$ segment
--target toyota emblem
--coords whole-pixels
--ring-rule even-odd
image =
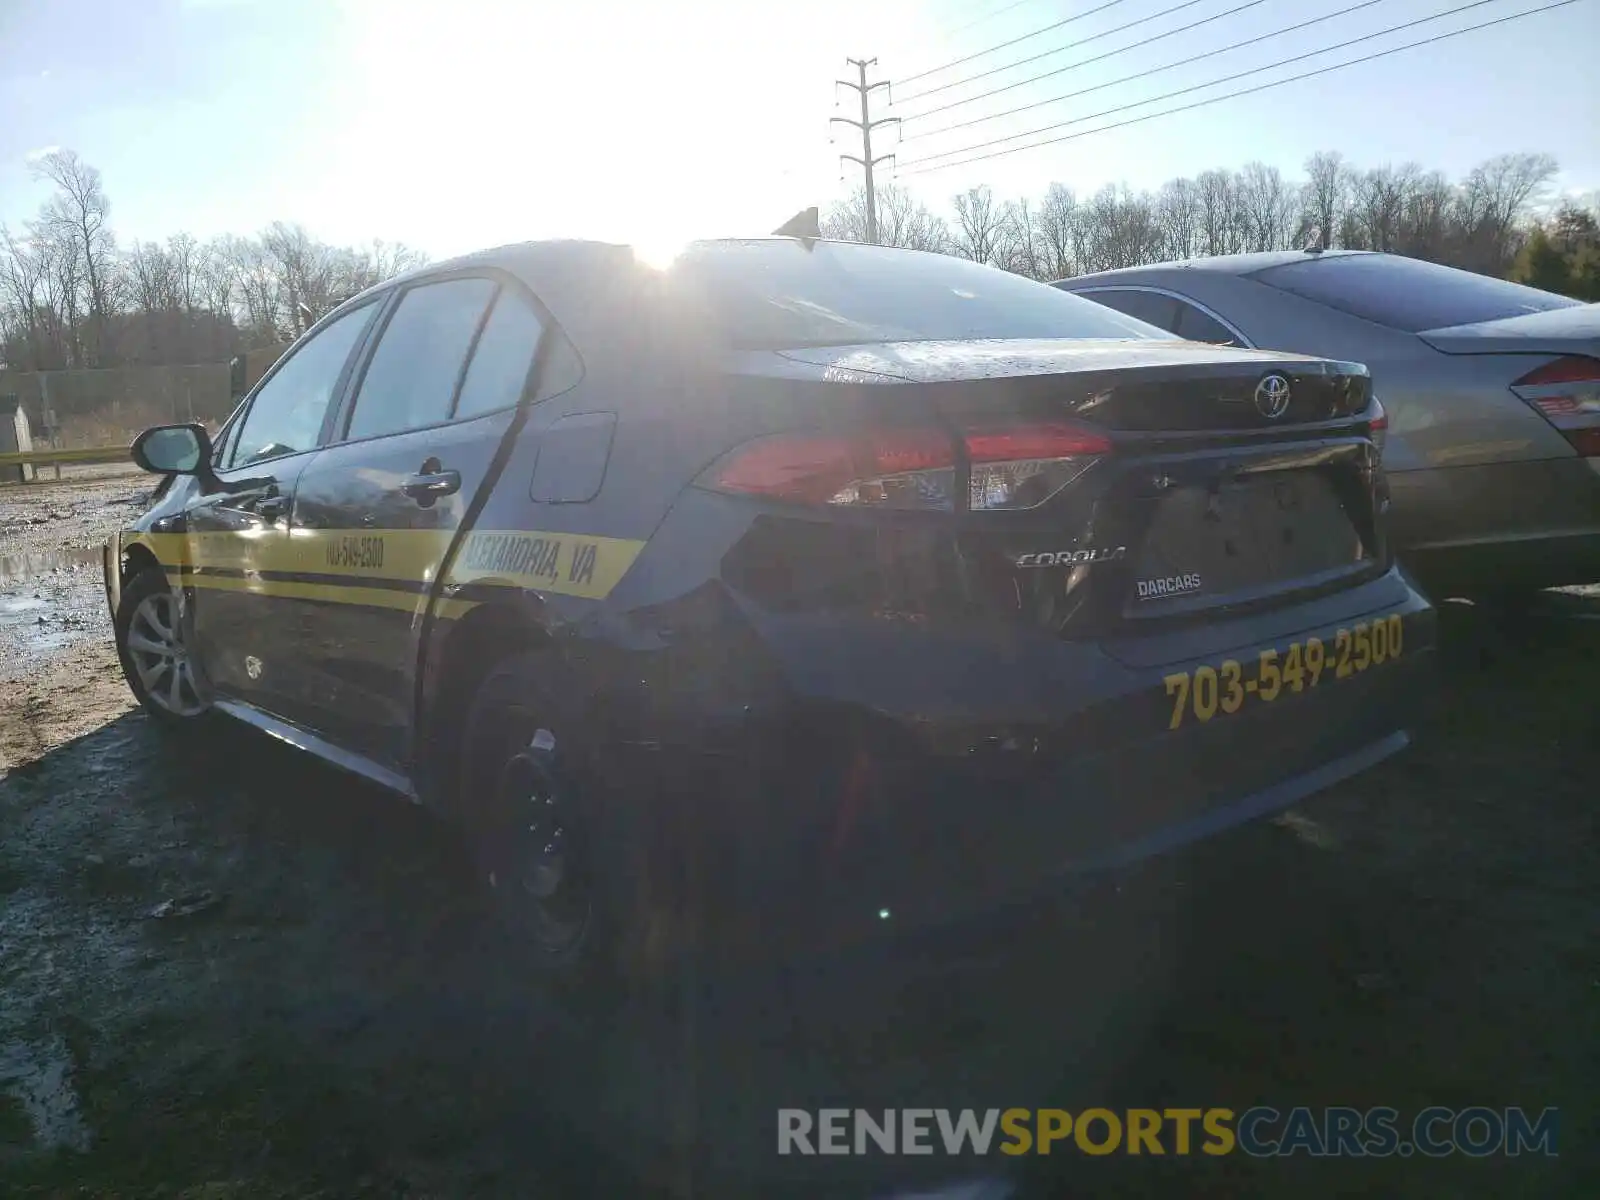
[[[1261,379],[1255,390],[1254,401],[1257,410],[1263,417],[1272,420],[1282,417],[1289,407],[1291,396],[1291,386],[1289,380],[1281,374],[1269,374]]]

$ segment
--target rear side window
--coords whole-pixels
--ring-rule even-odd
[[[1049,338],[1152,339],[1171,335],[1078,296],[1007,272],[949,256],[850,243],[762,239],[700,243],[688,250],[670,269],[668,302],[686,306],[725,343],[740,349],[778,349],[902,341]]]
[[[1175,333],[1187,340],[1216,344],[1241,344],[1241,339],[1220,322],[1193,304],[1179,301]]]
[[[1108,288],[1079,293],[1093,301],[1107,306],[1166,331],[1172,330],[1180,304],[1172,297],[1144,290]]]
[[[352,439],[380,436],[448,421],[457,387],[473,338],[498,285],[486,278],[462,278],[413,287],[406,292],[383,331],[362,380],[346,437]]]
[[[528,299],[513,289],[506,287],[501,290],[475,347],[456,407],[456,417],[469,417],[513,405],[520,400],[539,346],[543,326],[538,311]]]
[[[1527,286],[1419,260],[1388,254],[1355,255],[1313,258],[1256,272],[1252,279],[1363,319],[1403,331],[1415,332],[1500,319],[1574,306],[1581,302]]]

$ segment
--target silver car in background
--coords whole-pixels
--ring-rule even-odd
[[[1384,456],[1392,488],[1391,530],[1402,555],[1436,595],[1515,595],[1539,588],[1600,581],[1600,306],[1466,271],[1390,254],[1331,250],[1219,256],[1098,273],[1054,284],[1192,340],[1292,351],[1367,364],[1390,421]]]

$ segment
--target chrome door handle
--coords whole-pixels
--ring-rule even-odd
[[[402,491],[420,503],[429,504],[439,497],[453,494],[461,488],[461,478],[459,472],[452,470],[441,470],[411,476],[401,486]]]

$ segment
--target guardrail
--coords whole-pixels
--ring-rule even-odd
[[[49,449],[0,453],[0,468],[15,466],[29,467],[52,466],[57,480],[61,477],[60,469],[62,465],[131,462],[128,446],[68,449]]]

